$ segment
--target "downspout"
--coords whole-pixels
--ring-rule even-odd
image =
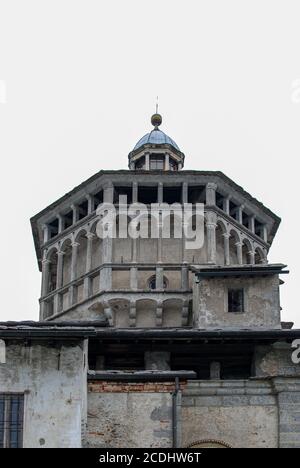
[[[179,379],[177,376],[175,379],[175,390],[172,395],[172,428],[173,444],[173,448],[177,448],[178,446],[178,405],[179,385]]]

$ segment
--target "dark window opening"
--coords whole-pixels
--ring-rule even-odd
[[[147,187],[139,186],[138,189],[138,199],[139,203],[147,204],[156,203],[157,203],[158,191],[158,190],[157,186],[153,187]]]
[[[223,195],[218,192],[216,192],[216,206],[222,210],[224,210],[224,203],[225,197]]]
[[[24,399],[24,396],[20,394],[0,394],[0,448],[22,448],[23,428]]]
[[[169,204],[176,203],[181,203],[182,199],[182,187],[178,186],[179,187],[163,187],[163,200],[164,202]]]
[[[145,157],[141,157],[140,159],[136,161],[135,166],[135,170],[144,170],[145,168]]]
[[[100,191],[96,193],[93,195],[94,201],[94,209],[97,209],[98,206],[103,203],[103,190],[100,190]]]
[[[178,165],[176,161],[171,158],[169,160],[169,170],[172,171],[177,171],[178,169]]]
[[[73,221],[73,211],[70,211],[63,216],[64,218],[64,228],[66,229],[70,227],[71,225],[72,227]]]
[[[78,205],[78,219],[80,220],[87,216],[88,214],[88,202],[86,199],[85,201]]]
[[[244,312],[244,290],[242,289],[230,289],[228,292],[228,312],[233,313],[239,313]]]
[[[155,276],[151,277],[148,283],[148,286],[150,290],[155,290],[157,289],[156,282],[156,276],[154,275]],[[167,289],[168,285],[168,282],[166,278],[164,276],[163,281],[163,289]]]
[[[50,223],[48,225],[49,230],[50,234],[50,239],[51,239],[57,235],[59,230],[59,222],[57,218]]]
[[[244,212],[242,214],[242,223],[246,228],[250,229],[250,218],[248,214]]]
[[[229,204],[229,212],[230,216],[236,220],[238,220],[238,204],[237,206],[234,202],[230,201]]]
[[[153,170],[163,170],[164,168],[165,156],[163,155],[158,154],[156,155],[152,154],[150,157],[150,169]]]
[[[263,224],[256,220],[255,221],[255,234],[260,237],[263,237]]]
[[[204,186],[189,186],[188,189],[188,203],[206,203],[206,187]]]
[[[114,203],[119,204],[119,197],[122,196],[126,196],[127,198],[127,204],[131,204],[132,202],[132,187],[130,186],[115,186],[114,189]]]

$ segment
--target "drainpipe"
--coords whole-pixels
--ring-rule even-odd
[[[179,379],[177,376],[175,379],[175,390],[172,395],[172,428],[173,444],[173,448],[177,448],[178,446],[178,404],[179,384]]]

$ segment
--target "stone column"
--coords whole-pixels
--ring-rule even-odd
[[[186,291],[187,290],[189,289],[189,277],[188,266],[186,265],[181,268],[181,288]]]
[[[183,182],[182,187],[182,201],[183,205],[184,203],[188,203],[188,184],[187,182]]]
[[[43,233],[43,242],[45,243],[49,241],[50,237],[50,233],[49,226],[46,224],[45,223],[42,227]]]
[[[133,182],[132,187],[132,199],[133,203],[137,203],[138,201],[138,184],[137,182]]]
[[[229,216],[230,214],[230,202],[231,196],[226,196],[228,197],[224,198],[224,202],[223,207],[224,212]]]
[[[268,234],[267,227],[264,223],[263,228],[263,239],[267,244],[268,240]]]
[[[163,184],[164,183],[160,182],[158,184],[158,193],[157,197],[158,199],[158,203],[163,203]]]
[[[150,170],[150,154],[148,153],[146,153],[145,158],[145,168],[146,170]]]
[[[158,289],[162,290],[164,286],[163,283],[163,268],[161,267],[156,267],[156,289]]]
[[[78,255],[78,248],[80,244],[77,242],[73,242],[72,245],[71,269],[71,282],[75,280],[76,278],[77,259]],[[73,305],[76,301],[76,293],[77,289],[75,285],[71,285],[70,287],[69,294],[69,306]]]
[[[135,301],[131,301],[130,303],[129,316],[129,326],[131,327],[135,327],[136,325],[136,305]]]
[[[130,289],[133,290],[137,290],[138,288],[138,271],[137,267],[131,267],[130,270]]]
[[[255,233],[255,217],[256,216],[252,215],[249,220],[249,228],[252,233]]]
[[[62,251],[58,251],[57,254],[57,272],[56,285],[56,289],[60,289],[63,285],[63,262],[64,252]]]
[[[189,311],[188,304],[184,304],[182,308],[182,326],[188,326],[188,319]]]
[[[79,217],[79,213],[78,208],[77,206],[73,204],[72,206],[71,204],[71,208],[73,213],[73,217],[72,224],[74,224],[78,221]]]
[[[216,262],[216,230],[217,226],[216,219],[216,214],[212,212],[208,212],[207,215],[207,220],[206,224],[207,232],[207,239],[208,259],[208,263],[215,264]]]
[[[92,266],[92,251],[93,241],[95,237],[96,237],[94,233],[90,232],[88,232],[86,236],[87,238],[87,247],[86,266],[86,273],[87,273],[91,270]]]
[[[206,188],[206,205],[213,206],[217,205],[216,204],[216,195],[217,185],[214,183],[207,183]]]
[[[94,210],[94,199],[93,195],[89,194],[86,195],[86,196],[88,203],[88,214],[91,214]]]
[[[57,217],[58,219],[58,232],[61,233],[65,228],[65,223],[64,216],[63,216],[60,214],[59,213]]]
[[[237,254],[238,264],[241,265],[243,264],[243,259],[242,250],[243,244],[242,242],[238,242],[235,244],[237,248]]]
[[[86,236],[87,238],[87,249],[86,264],[86,268],[85,270],[86,274],[90,272],[92,267],[92,251],[93,239],[95,238],[95,234],[91,232],[88,232]],[[87,298],[91,295],[91,278],[87,276],[84,280],[84,297]]]
[[[163,305],[161,301],[159,301],[157,302],[156,313],[156,326],[161,328],[163,320],[162,314],[163,316]]]
[[[112,269],[111,265],[112,259],[113,239],[110,237],[105,237],[102,242],[102,262],[104,265],[100,272],[100,291],[106,290],[110,290],[112,286]],[[114,189],[113,185],[110,181],[104,188],[104,202],[112,204],[114,199]]]
[[[255,251],[249,251],[248,254],[250,258],[250,264],[253,265],[255,264]]]
[[[226,233],[223,234],[224,242],[224,250],[225,264],[226,266],[230,265],[230,243],[229,245],[230,234]]]
[[[46,296],[49,291],[48,292],[49,284],[50,264],[51,263],[50,260],[49,260],[45,258],[42,262],[42,293],[42,297]]]
[[[237,219],[240,224],[243,224],[243,213],[244,205],[240,205],[237,210],[238,215],[238,219]]]
[[[168,171],[170,170],[169,158],[169,154],[167,153],[165,153],[165,170]]]

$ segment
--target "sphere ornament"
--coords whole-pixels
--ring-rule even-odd
[[[151,121],[152,125],[156,128],[157,128],[161,125],[162,121],[162,116],[160,114],[156,113],[153,116],[152,114]]]

